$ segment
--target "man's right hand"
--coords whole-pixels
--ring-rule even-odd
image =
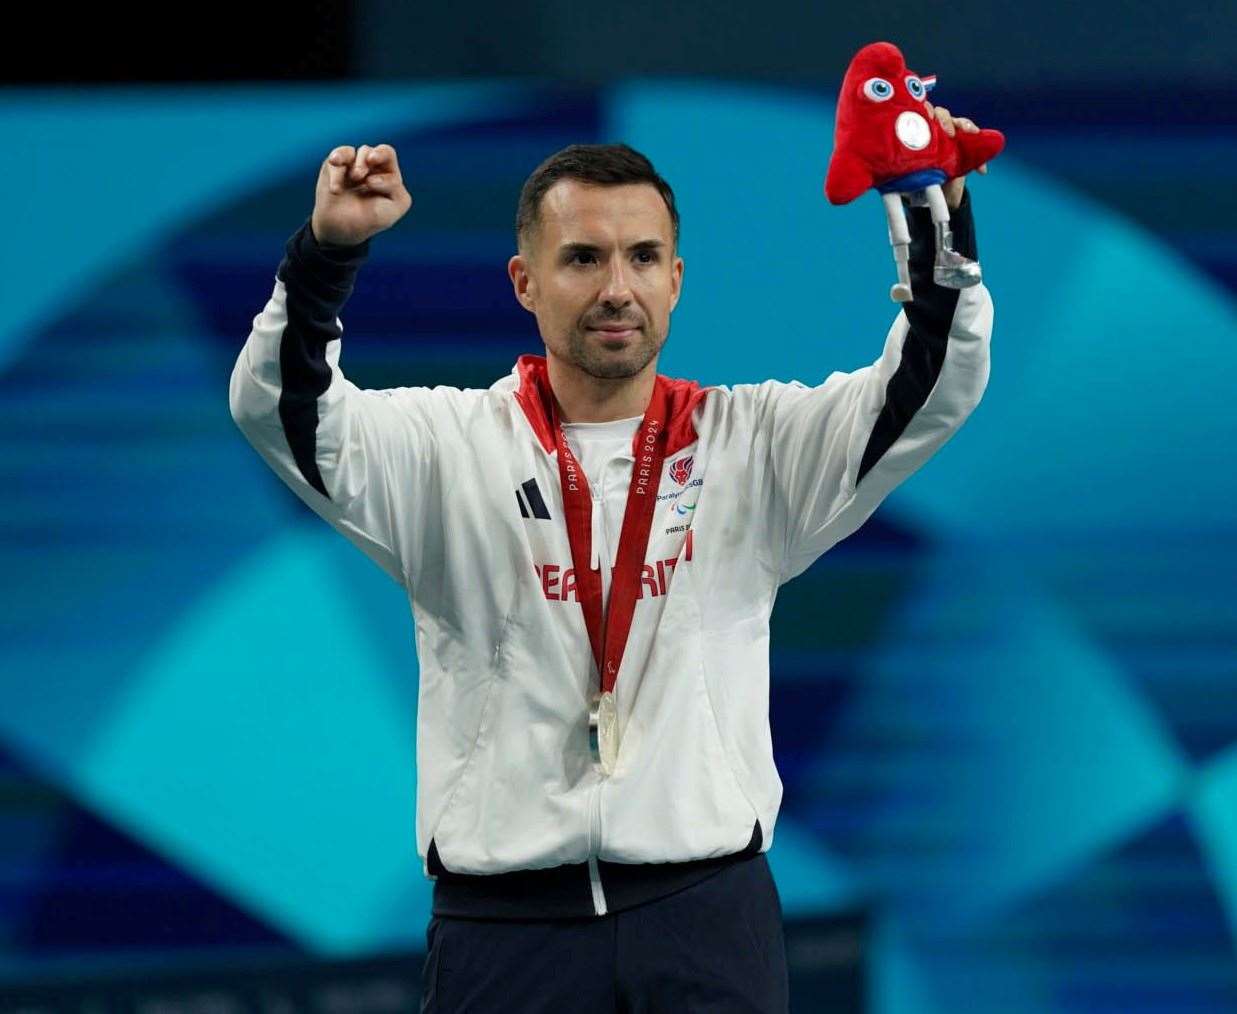
[[[354,246],[393,226],[410,208],[413,199],[403,184],[395,149],[387,143],[375,146],[363,145],[358,148],[343,146],[333,149],[322,164],[317,182],[315,203],[310,227],[318,244],[328,246]]]

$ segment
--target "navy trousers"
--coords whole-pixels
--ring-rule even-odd
[[[528,921],[433,917],[428,927],[421,1014],[573,1014],[645,1014],[707,1012],[722,1014],[784,1014],[788,1009],[788,984],[780,901],[764,853],[728,866],[704,880],[668,896],[601,917]]]

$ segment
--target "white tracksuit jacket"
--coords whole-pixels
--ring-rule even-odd
[[[546,412],[544,359],[527,355],[488,389],[425,388],[358,390],[340,369],[341,310],[370,247],[320,248],[306,222],[290,239],[271,294],[236,361],[229,388],[232,416],[250,442],[291,489],[405,588],[413,611],[420,668],[415,839],[426,873],[488,874],[588,862],[659,863],[700,859],[771,846],[783,788],[774,764],[769,721],[769,620],[777,589],[863,523],[886,495],[948,440],[980,400],[988,378],[993,307],[986,286],[948,291],[931,283],[932,229],[926,209],[909,209],[914,300],[898,312],[875,363],[812,386],[774,381],[709,388],[674,380],[670,439],[638,602],[616,690],[621,749],[611,777],[595,771],[589,752],[586,714],[598,677],[574,583],[558,470]],[[954,217],[955,244],[965,253],[976,253],[969,192]]]

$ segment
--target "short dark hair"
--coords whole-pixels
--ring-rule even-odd
[[[561,179],[574,179],[598,185],[617,185],[644,182],[655,187],[666,203],[672,222],[674,243],[677,249],[679,234],[679,215],[671,187],[656,171],[648,158],[628,145],[621,144],[573,144],[548,157],[531,174],[522,187],[516,215],[516,238],[518,247],[540,225],[540,206],[545,193]]]

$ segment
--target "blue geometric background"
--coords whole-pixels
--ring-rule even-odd
[[[393,584],[282,487],[232,425],[225,397],[230,366],[271,289],[284,240],[310,214],[317,164],[335,144],[394,143],[415,206],[375,247],[345,312],[344,370],[360,386],[488,385],[540,341],[504,275],[520,183],[545,155],[575,140],[625,140],[649,155],[679,196],[686,278],[661,371],[714,384],[792,377],[810,383],[874,360],[896,309],[886,296],[893,266],[876,201],[832,208],[820,193],[834,125],[829,97],[736,85],[639,81],[603,90],[495,84],[79,94],[8,91],[0,101],[13,150],[46,152],[12,212],[0,331],[0,443],[7,494],[0,516],[0,848],[0,983],[51,971],[169,966],[189,956],[306,953],[332,958],[423,947],[430,892],[414,850],[416,664],[407,602]],[[1237,1010],[1237,578],[1234,245],[1235,221],[1158,230],[1132,208],[1102,202],[1104,176],[1146,194],[1201,150],[1232,165],[1237,139],[1005,122],[1009,148],[972,187],[980,253],[995,306],[991,384],[970,422],[857,533],[784,589],[774,615],[772,729],[786,794],[770,857],[788,919],[866,910],[870,1008],[878,1012]],[[1000,109],[992,96],[951,109]]]

